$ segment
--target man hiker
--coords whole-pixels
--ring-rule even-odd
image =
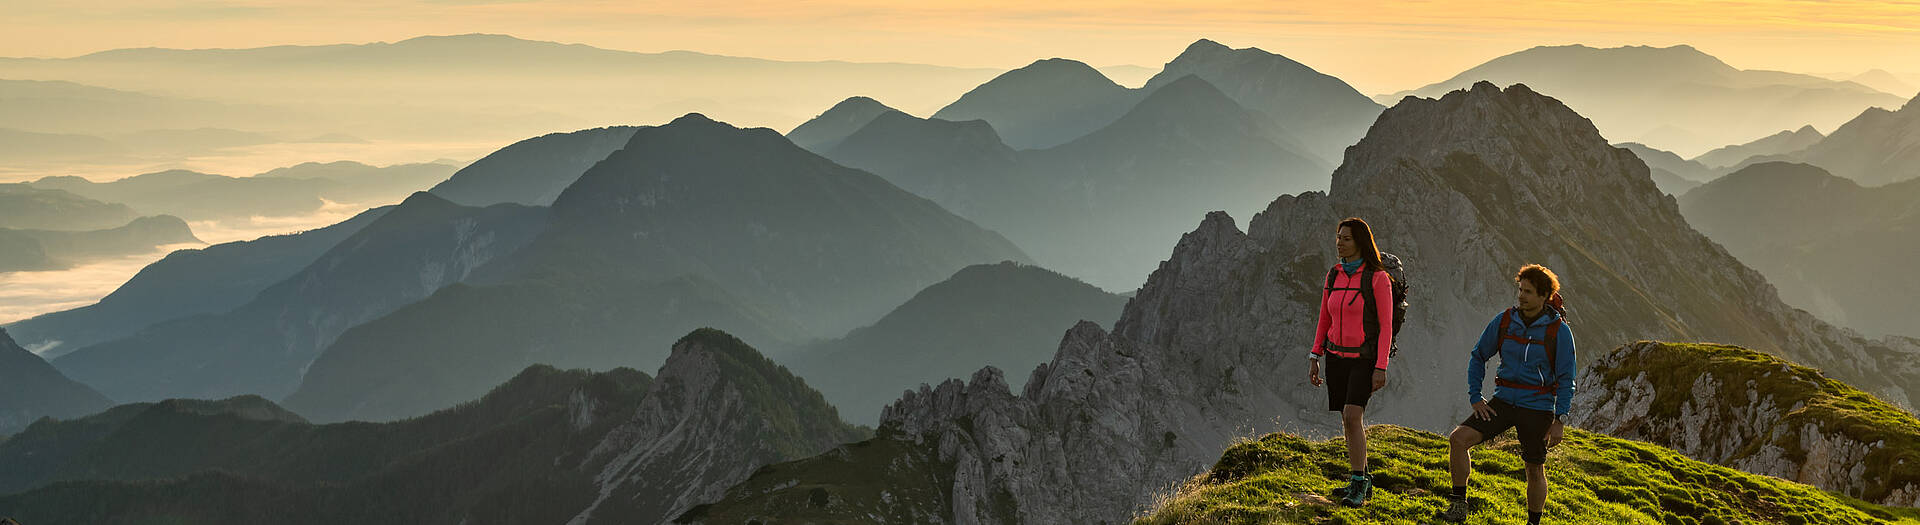
[[[1448,509],[1441,516],[1444,520],[1459,522],[1469,514],[1466,495],[1471,470],[1469,448],[1498,436],[1509,428],[1516,429],[1526,463],[1528,524],[1539,525],[1547,496],[1545,463],[1547,449],[1558,444],[1564,434],[1562,419],[1570,410],[1576,372],[1574,338],[1558,300],[1559,280],[1555,274],[1543,266],[1531,264],[1521,268],[1515,277],[1517,305],[1500,313],[1489,323],[1470,355],[1467,365],[1468,399],[1474,413],[1450,434],[1450,463],[1453,485]],[[1483,399],[1481,389],[1488,360],[1497,355],[1500,359],[1493,400]]]

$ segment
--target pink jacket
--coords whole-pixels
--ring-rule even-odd
[[[1317,355],[1322,354],[1326,342],[1345,347],[1357,347],[1364,344],[1367,336],[1364,329],[1363,312],[1366,302],[1359,297],[1360,278],[1368,273],[1363,269],[1351,275],[1336,270],[1332,290],[1323,293],[1312,352]],[[1377,310],[1377,318],[1381,328],[1377,343],[1376,369],[1383,370],[1387,369],[1392,340],[1394,304],[1390,276],[1384,271],[1374,271],[1372,289],[1374,296],[1372,303]]]

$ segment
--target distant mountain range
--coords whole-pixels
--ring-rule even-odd
[[[97,87],[55,78],[43,80],[0,80],[0,127],[49,134],[118,135],[153,130],[195,130],[204,128],[249,129],[288,120],[310,119],[314,116],[285,109],[253,104],[235,104]],[[0,77],[12,79],[25,78],[1,66]],[[126,82],[142,92],[159,86]],[[10,156],[32,152],[15,150],[0,150]],[[0,59],[3,63],[20,64],[22,59]]]
[[[257,216],[276,217],[312,214],[326,202],[390,204],[413,192],[427,189],[455,172],[452,166],[436,163],[409,164],[379,167],[352,162],[336,162],[327,164],[309,163],[274,170],[250,177],[233,177],[182,170],[168,170],[99,183],[73,176],[44,177],[28,184],[35,188],[60,190],[95,200],[123,204],[145,213],[166,213],[192,220],[242,219]]]
[[[905,392],[989,365],[1018,372],[1049,360],[1062,332],[1083,320],[1108,323],[1117,318],[1127,299],[1043,268],[1006,262],[966,267],[945,281],[932,285],[869,326],[853,330],[844,337],[808,345],[782,361],[798,375],[808,380],[850,421],[861,424],[876,424],[882,408]]]
[[[1340,164],[1346,148],[1361,138],[1384,107],[1374,102],[1341,80],[1283,56],[1255,48],[1234,49],[1203,38],[1193,43],[1141,89],[1150,92],[1189,75],[1196,76],[1217,87],[1239,104],[1272,121],[1274,127],[1291,135],[1313,157],[1332,165]]]
[[[87,386],[69,379],[39,357],[18,345],[4,329],[0,329],[0,443],[6,442],[8,435],[16,433],[42,417],[73,418],[103,410],[111,403],[108,399]],[[0,461],[9,470],[18,467]],[[0,487],[0,493],[10,492]]]
[[[796,131],[815,144],[833,144],[821,154],[841,164],[871,171],[902,187],[1002,233],[1034,255],[1041,264],[1113,291],[1134,288],[1163,256],[1166,243],[1174,241],[1193,214],[1221,208],[1247,214],[1259,210],[1270,195],[1316,189],[1326,168],[1286,128],[1263,112],[1250,110],[1198,75],[1190,75],[1174,81],[1149,84],[1152,91],[1110,122],[1069,142],[1047,149],[1019,150],[1001,141],[996,124],[981,120],[957,122],[937,118],[923,119],[857,100],[846,101]],[[1050,72],[1095,73],[1055,60],[1006,77],[1011,82],[1037,83],[1034,75]],[[1016,101],[1017,86],[997,80],[969,95]],[[1264,56],[1269,63],[1286,60],[1257,50],[1240,50],[1230,57]],[[845,130],[862,121],[866,123],[842,138],[824,132],[829,129]],[[1026,112],[1016,105],[990,114],[1020,115]],[[1206,54],[1212,42],[1203,42],[1188,53]]]
[[[1145,91],[1136,92],[1115,83],[1090,66],[1077,61],[1055,58],[1035,62],[1027,66],[1004,73],[970,91],[932,115],[933,119],[952,121],[983,120],[991,124],[1009,146],[1018,149],[1043,149],[1064,144],[1110,124],[1136,104]]]
[[[719,326],[777,354],[799,341],[836,335],[876,319],[921,289],[971,264],[1028,258],[1005,239],[867,173],[837,165],[797,147],[771,130],[738,128],[690,114],[666,125],[636,129],[625,146],[586,170],[553,203],[551,224],[524,248],[477,270],[467,284],[448,287],[419,302],[350,330],[315,360],[288,406],[319,421],[405,418],[474,395],[531,362],[598,368],[618,363],[657,363],[664,355],[632,349],[663,348],[673,334],[704,326]]]
[[[80,115],[110,114],[93,100],[124,101],[131,115],[180,115],[172,121],[205,123],[124,127],[102,120],[75,120],[66,129],[49,127],[60,113],[22,112],[16,126],[0,116],[0,126],[32,131],[92,134],[154,128],[228,127],[296,137],[338,132],[378,140],[491,140],[532,135],[558,129],[585,129],[615,122],[663,122],[688,112],[705,112],[728,120],[789,128],[806,119],[804,111],[825,106],[852,93],[865,93],[928,113],[960,93],[1002,71],[900,63],[790,62],[679,51],[639,53],[486,34],[422,36],[394,42],[229,49],[118,49],[63,59],[0,58],[0,78],[72,82],[106,89],[61,85],[62,99]],[[109,90],[193,93],[207,102],[178,101]],[[244,119],[254,126],[242,128],[216,115],[273,113],[285,117]],[[204,119],[172,108],[212,106]],[[14,91],[46,92],[57,87],[27,83]],[[5,110],[8,89],[0,85],[0,110]]]
[[[1887,71],[1879,69],[1873,69],[1848,78],[1849,81],[1868,86],[1881,91],[1899,95],[1920,92],[1920,88],[1909,82],[1898,77]]]
[[[1713,180],[1719,176],[1719,172],[1696,161],[1682,159],[1676,154],[1637,143],[1628,142],[1613,145],[1631,151],[1649,167],[1651,177],[1662,191],[1670,195],[1679,196],[1707,181]]]
[[[1796,160],[1819,166],[1864,185],[1878,185],[1920,177],[1920,95],[1896,111],[1876,107],[1867,109],[1823,139],[1801,151],[1789,155],[1789,160]]]
[[[149,401],[179,397],[212,399],[252,393],[276,399],[291,393],[314,358],[344,331],[426,297],[448,284],[459,282],[478,267],[521,246],[544,227],[547,209],[506,204],[485,208],[462,207],[422,192],[381,215],[296,273],[264,289],[245,304],[222,313],[197,315],[159,322],[127,337],[80,348],[53,361],[63,372],[102,389],[107,396],[120,402]]]
[[[1826,137],[1811,126],[1803,126],[1796,130],[1784,131],[1746,143],[1717,148],[1691,160],[1712,168],[1734,168],[1742,165],[1751,159],[1796,153],[1822,140]]]
[[[1737,69],[1690,46],[1596,48],[1572,45],[1536,47],[1491,60],[1439,83],[1391,96],[1435,97],[1482,80],[1503,84],[1522,83],[1562,101],[1590,119],[1612,142],[1640,142],[1690,158],[1722,145],[1741,143],[1760,133],[1809,125],[1831,130],[1868,107],[1897,105],[1902,98],[1855,83],[1834,81],[1814,76],[1770,71]]]
[[[113,228],[124,225],[139,216],[134,210],[123,204],[101,202],[61,190],[40,189],[24,184],[0,184],[0,228],[19,229],[83,231]]]
[[[1154,92],[1187,76],[1195,76],[1216,87],[1255,118],[1287,138],[1279,142],[1299,154],[1326,164],[1337,164],[1345,147],[1357,140],[1382,108],[1346,83],[1283,56],[1255,48],[1234,49],[1203,38],[1190,45],[1138,89],[1119,86],[1088,65],[1068,59],[1046,59],[996,77],[933,114],[932,119],[953,121],[986,120],[1001,134],[1008,145],[1017,149],[1043,149],[1063,145],[1115,122]]]
[[[1685,194],[1678,201],[1689,222],[1741,260],[1767,276],[1783,300],[1834,323],[1877,335],[1920,336],[1913,313],[1920,310],[1920,277],[1903,269],[1920,256],[1920,179],[1868,187],[1808,164],[1767,162],[1748,166]]]
[[[20,342],[52,359],[84,347],[131,335],[157,322],[202,314],[220,313],[242,305],[269,286],[291,276],[393,207],[371,209],[339,224],[302,232],[220,244],[203,248],[178,250],[151,264],[95,304],[70,310],[41,315],[6,326]]]
[[[165,245],[201,242],[184,221],[176,217],[160,215],[138,218],[118,228],[86,231],[24,230],[0,228],[0,272],[61,270],[95,259],[153,252]]]

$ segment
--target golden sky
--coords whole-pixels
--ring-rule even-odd
[[[518,0],[407,0],[380,2],[357,0],[0,0],[0,56],[62,57],[124,47],[221,48],[390,41],[431,34],[491,33],[641,52],[683,49],[720,54],[794,60],[893,61],[1011,69],[1040,58],[1068,57],[1099,66],[1126,64],[1158,67],[1195,39],[1210,38],[1234,47],[1259,46],[1340,77],[1369,94],[1409,89],[1441,80],[1488,59],[1537,45],[1582,44],[1597,46],[1690,44],[1742,69],[1770,69],[1830,75],[1884,68],[1920,85],[1920,1],[1647,1],[1603,2],[1351,1],[1297,2],[1009,0],[935,1],[864,0],[687,2]]]

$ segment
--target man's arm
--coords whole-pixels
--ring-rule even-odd
[[[1499,338],[1496,332],[1500,317],[1496,316],[1485,329],[1482,335],[1471,352],[1467,364],[1467,375],[1469,404],[1478,404],[1484,401],[1481,390],[1485,374],[1485,368],[1488,361],[1497,352]]]

